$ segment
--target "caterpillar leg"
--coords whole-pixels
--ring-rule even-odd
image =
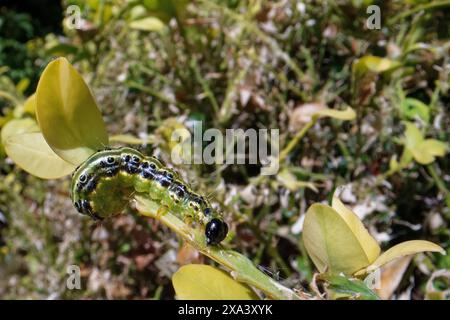
[[[160,219],[160,217],[166,214],[169,210],[169,208],[165,205],[161,205],[158,209],[156,214],[156,218],[159,219]]]
[[[193,219],[194,218],[189,215],[185,215],[183,218],[184,223],[190,226],[192,225],[194,221]]]

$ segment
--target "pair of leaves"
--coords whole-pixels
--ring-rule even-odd
[[[399,257],[426,251],[431,251],[444,253],[442,248],[431,242],[419,240],[409,241],[398,244],[380,255],[380,248],[377,242],[370,234],[356,214],[344,206],[335,192],[331,206],[320,204],[313,204],[306,213],[303,230],[303,241],[308,253],[318,270],[322,273],[328,272],[334,274],[342,273],[350,275],[362,275],[372,271]]]
[[[128,20],[128,24],[131,29],[143,31],[154,32],[161,32],[167,25],[160,19],[158,17],[149,15],[148,9],[142,4],[136,4],[129,12]]]
[[[35,109],[37,122],[32,119],[14,120],[2,129],[2,142],[9,157],[24,170],[36,176],[47,179],[52,179],[64,176],[71,172],[90,155],[108,145],[108,135],[98,107],[87,85],[78,73],[65,58],[59,58],[49,63],[45,69],[39,81],[36,93],[28,102],[30,109]]]
[[[172,280],[176,295],[178,299],[189,300],[256,300],[260,298],[247,286],[235,280],[227,273],[208,265],[191,264],[182,267],[173,275]]]
[[[444,142],[434,139],[425,139],[423,134],[420,131],[414,124],[409,122],[405,122],[406,129],[405,132],[405,147],[406,157],[411,156],[420,164],[428,164],[433,163],[436,157],[444,156],[448,150],[448,146]]]

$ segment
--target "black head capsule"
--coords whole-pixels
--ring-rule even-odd
[[[228,232],[228,227],[226,223],[219,219],[215,218],[206,224],[205,230],[205,234],[207,245],[216,245],[220,243],[226,236]]]

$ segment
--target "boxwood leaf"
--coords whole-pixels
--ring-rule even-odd
[[[4,146],[7,153],[19,167],[31,174],[44,179],[54,179],[62,177],[69,174],[75,169],[75,165],[69,163],[60,158],[48,145],[40,132],[34,132],[32,133],[23,133],[7,137]]]
[[[259,299],[255,293],[247,286],[235,280],[227,273],[223,271],[207,265],[192,264],[181,267],[173,276],[172,281],[178,299],[189,300],[252,300]]]
[[[96,103],[87,85],[79,74],[65,58],[58,58],[47,65],[38,83],[36,94],[36,114],[43,136],[52,150],[67,162],[77,165],[83,162],[90,155],[96,151],[108,145],[108,138],[104,122]]]

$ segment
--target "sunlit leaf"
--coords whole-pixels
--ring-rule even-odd
[[[358,238],[342,216],[329,206],[321,204],[313,204],[307,211],[305,218],[303,230],[303,238],[304,244],[309,255],[320,272],[340,273],[351,274],[360,269],[367,267],[372,261],[373,256],[368,257],[364,247],[360,242]]]
[[[32,94],[25,102],[23,106],[23,108],[24,112],[32,114],[35,114],[36,112],[36,94]]]
[[[346,207],[344,205],[338,197],[335,191],[332,201],[332,206],[336,211],[345,221],[355,236],[358,240],[367,257],[367,261],[373,262],[379,255],[381,250],[377,242],[370,234],[361,221],[358,216]]]
[[[412,258],[410,255],[405,257],[399,258],[392,261],[383,266],[381,270],[381,274],[379,280],[379,285],[375,292],[380,296],[381,299],[389,299],[393,294],[399,285],[408,266]]]
[[[400,160],[400,164],[401,166],[405,166],[409,164],[413,159],[413,155],[411,151],[409,149],[405,148],[401,156]]]
[[[35,120],[29,118],[25,118],[23,119],[15,119],[10,121],[2,128],[1,133],[1,139],[3,145],[7,139],[12,136],[24,133],[39,132],[39,127]]]
[[[207,265],[190,264],[182,267],[173,275],[172,280],[176,295],[178,299],[187,300],[254,300],[258,298],[254,292],[247,286],[234,280],[231,276],[223,271]]]
[[[402,64],[397,61],[385,58],[374,56],[364,56],[354,62],[353,67],[353,72],[356,77],[359,77],[369,71],[376,73],[381,73],[392,70],[398,67]]]
[[[26,78],[22,78],[17,84],[16,87],[17,91],[23,94],[27,88],[28,88],[30,83],[30,79]]]
[[[394,171],[399,167],[399,163],[398,163],[396,155],[393,155],[390,160],[389,163],[389,169],[390,171]]]
[[[422,164],[429,164],[433,162],[437,156],[444,156],[447,149],[447,145],[443,142],[433,139],[426,139],[418,144],[415,148],[411,150],[416,161]]]
[[[441,254],[445,254],[445,250],[444,250],[439,246],[431,242],[422,240],[413,240],[409,241],[403,242],[394,246],[382,254],[367,268],[367,272],[370,272],[382,266],[391,261],[400,257],[428,251],[433,252],[440,252]]]
[[[108,138],[104,122],[96,103],[88,87],[82,78],[65,58],[58,58],[47,65],[39,81],[36,93],[36,114],[43,135],[49,146],[62,158],[68,162],[77,165],[87,159],[89,155],[108,145]]]
[[[142,19],[141,19],[130,22],[129,26],[133,29],[144,31],[154,31],[158,32],[164,29],[165,28],[165,24],[159,19],[155,17],[147,17]]]
[[[65,161],[55,154],[51,148],[47,144],[43,136],[39,131],[34,133],[26,133],[10,136],[5,140],[4,145],[6,152],[11,159],[20,167],[31,174],[44,179],[55,179],[70,174],[75,168],[75,166]]]
[[[285,187],[289,190],[295,192],[299,190],[301,188],[308,188],[316,192],[318,192],[317,188],[316,187],[313,183],[309,182],[301,181],[298,180],[295,175],[286,168],[285,167],[277,176],[277,180]]]
[[[418,144],[424,140],[423,134],[420,131],[414,124],[409,122],[405,122],[405,146],[409,149],[414,149]]]
[[[352,108],[348,107],[344,110],[340,110],[330,109],[328,108],[322,109],[316,112],[315,115],[319,116],[320,118],[325,117],[330,117],[335,119],[344,120],[351,120],[355,119],[356,115],[355,111]]]
[[[409,122],[405,122],[405,146],[412,155],[417,162],[421,164],[427,164],[432,163],[435,159],[435,157],[444,156],[448,149],[448,145],[441,141],[433,139],[424,139],[423,135],[419,130],[414,124]]]

